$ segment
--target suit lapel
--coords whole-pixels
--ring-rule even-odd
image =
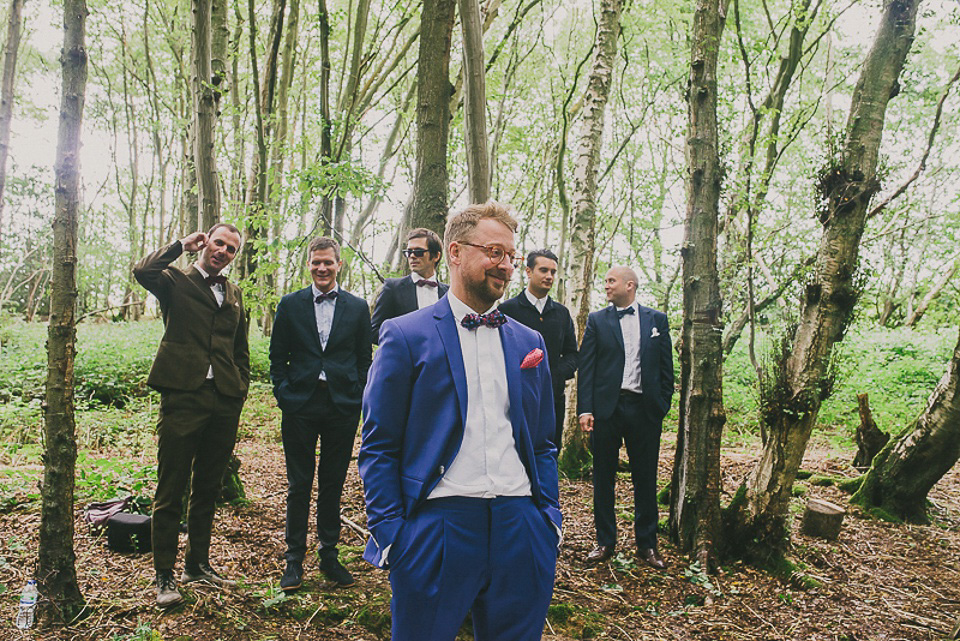
[[[317,350],[322,353],[323,350],[321,345],[314,306],[312,287],[309,286],[301,291],[300,300],[302,312],[298,315],[302,318],[302,322],[306,323],[309,330],[308,333],[312,335],[314,340],[314,344]]]
[[[437,323],[437,329],[444,347],[445,353],[454,382],[458,400],[461,420],[460,427],[461,439],[466,420],[467,396],[467,386],[462,354],[457,327],[449,303],[446,299],[441,299],[434,307],[434,317]]]
[[[623,335],[616,308],[613,304],[604,309],[611,332],[615,338],[619,346],[621,353],[625,353],[625,348]]]
[[[334,315],[331,323],[330,332],[328,337],[327,346],[329,347],[341,322],[341,319],[347,312],[346,308],[348,304],[347,294],[343,288],[339,288],[339,294],[335,302],[334,309]]]
[[[205,281],[201,273],[191,264],[186,273],[187,277],[193,281],[200,289],[203,295],[204,299],[208,301],[214,308],[219,308],[216,298],[210,286]]]
[[[650,310],[642,306],[638,305],[639,325],[639,349],[638,353],[642,363],[643,355],[647,348],[652,331],[653,323],[652,314]]]
[[[398,285],[399,286],[402,308],[404,313],[417,310],[419,306],[416,289],[416,285],[410,276],[402,278]]]
[[[510,415],[514,440],[520,450],[521,458],[527,463],[529,450],[527,433],[520,430],[520,426],[524,425],[523,418],[521,373],[520,366],[522,357],[519,353],[515,335],[509,321],[500,328],[500,336],[503,350],[510,405]]]

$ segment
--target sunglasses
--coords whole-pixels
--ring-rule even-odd
[[[429,253],[429,250],[421,248],[417,248],[415,249],[404,249],[402,252],[403,255],[408,258],[414,256],[418,258],[422,258]]]

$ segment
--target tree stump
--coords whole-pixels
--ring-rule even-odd
[[[802,530],[805,534],[830,540],[836,540],[842,527],[842,522],[846,512],[842,507],[827,501],[815,498],[808,500],[802,523]]]
[[[889,440],[890,435],[881,431],[872,417],[872,413],[869,406],[868,393],[857,394],[860,423],[856,432],[856,442],[858,446],[858,451],[852,465],[860,471],[868,470],[874,458]]]

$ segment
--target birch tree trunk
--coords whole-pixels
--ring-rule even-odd
[[[424,0],[421,15],[421,29],[417,70],[417,114],[416,165],[409,227],[425,227],[443,236],[448,210],[448,184],[447,151],[449,135],[451,85],[449,80],[450,48],[455,16],[456,0]]]
[[[464,113],[465,141],[468,170],[469,199],[471,203],[483,203],[490,199],[490,159],[487,143],[486,116],[485,68],[482,34],[482,23],[479,0],[458,0],[461,21],[463,44],[463,64],[465,80],[465,106]]]
[[[590,310],[595,248],[595,229],[598,163],[603,140],[606,107],[610,93],[620,27],[622,0],[600,0],[596,46],[582,108],[582,129],[574,156],[572,201],[573,207],[573,223],[570,238],[570,251],[569,266],[574,275],[569,301],[574,313],[578,336],[582,336]],[[588,441],[585,434],[578,428],[565,430],[566,437],[561,453],[560,468],[574,475],[589,460]]]
[[[898,79],[914,38],[918,0],[886,0],[874,43],[864,62],[852,99],[844,141],[837,157],[819,172],[819,216],[823,231],[812,278],[806,287],[799,325],[793,336],[787,337],[773,376],[761,389],[762,419],[768,436],[758,465],[750,472],[726,512],[729,528],[725,534],[744,547],[740,552],[783,550],[788,540],[787,517],[792,487],[822,403],[831,394],[832,380],[830,368],[833,346],[843,338],[859,296],[854,280],[869,203],[880,187],[876,172],[886,108],[890,99],[898,93]]]
[[[891,516],[915,523],[927,523],[927,496],[930,490],[960,459],[960,336],[947,370],[929,397],[926,408],[913,424],[909,425],[896,439],[892,439],[875,458],[859,489],[851,498],[851,502],[867,508],[879,508]]]
[[[2,79],[0,83],[0,241],[4,230],[3,218],[4,210],[6,173],[10,136],[10,131],[13,117],[14,91],[18,55],[21,37],[22,17],[22,10],[25,0],[11,0],[7,36],[5,46]],[[0,253],[2,253],[2,242],[0,242]]]
[[[76,301],[77,231],[80,189],[79,156],[87,74],[87,53],[85,47],[85,30],[87,11],[85,0],[65,0],[64,5],[64,42],[61,56],[62,78],[62,95],[55,174],[55,211],[53,227],[54,235],[50,312],[48,331],[48,366],[44,415],[45,448],[37,574],[39,589],[44,598],[39,602],[38,617],[43,625],[70,622],[84,609],[84,600],[77,582],[74,547],[74,495],[77,452],[74,409],[74,361],[76,350]]]
[[[681,250],[683,277],[683,319],[680,343],[681,383],[678,432],[671,491],[670,533],[681,550],[695,557],[705,570],[713,557],[721,533],[720,492],[720,450],[722,429],[726,419],[722,390],[722,330],[717,248],[722,170],[720,162],[717,114],[717,67],[720,44],[725,24],[728,1],[698,0],[694,14],[690,74],[687,88],[688,128],[685,148],[687,165],[686,188],[687,203],[684,242]]]

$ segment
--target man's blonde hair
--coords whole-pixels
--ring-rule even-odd
[[[485,203],[470,205],[462,211],[450,217],[447,222],[444,234],[444,247],[447,248],[453,242],[460,242],[467,241],[471,233],[482,219],[492,219],[505,225],[513,232],[517,232],[518,222],[512,215],[508,207],[494,200],[489,200]]]

